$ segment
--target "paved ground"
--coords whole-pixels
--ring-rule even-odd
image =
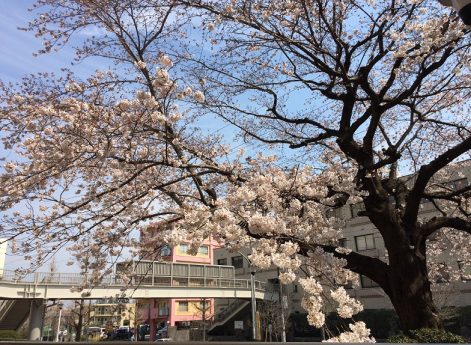
[[[47,345],[45,344],[54,345],[64,344],[75,345],[123,345],[127,344],[130,345],[146,345],[150,343],[146,341],[130,342],[132,341],[99,341],[101,342],[92,341],[70,342],[58,343],[50,341],[26,341],[0,341],[0,345],[6,344],[37,345]],[[157,342],[151,343],[157,345],[157,344],[188,345],[201,345],[205,344],[214,345],[219,345],[217,344],[226,345],[279,345],[282,343],[268,342],[261,342],[243,341],[239,342],[231,341],[213,341],[205,342],[201,341],[179,342],[173,341],[171,342]],[[299,345],[318,344],[320,343],[315,343],[305,342],[301,343],[297,342],[290,342],[289,345]]]
[[[282,343],[268,342],[263,342],[243,341],[239,342],[231,341],[211,341],[207,342],[197,341],[192,341],[188,342],[158,342],[152,343],[156,345],[159,344],[186,345],[201,345],[205,344],[216,345],[220,344],[223,345],[262,345],[260,344],[269,345],[279,345]],[[133,342],[125,341],[104,341],[96,342],[84,341],[82,342],[73,342],[61,343],[64,344],[91,345],[122,345],[126,344],[133,345],[145,345],[150,343],[146,341]],[[0,341],[0,345],[6,344],[37,345],[47,344],[52,345],[59,345],[58,343],[50,341],[35,342],[33,341]],[[315,342],[289,342],[288,345],[297,345],[320,344]],[[385,343],[376,343],[376,345],[392,345]],[[353,343],[342,343],[345,344],[355,344]],[[419,344],[413,344],[416,345],[421,345]]]

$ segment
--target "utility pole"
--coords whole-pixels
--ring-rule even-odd
[[[281,305],[281,324],[282,328],[281,333],[281,340],[282,342],[286,342],[286,330],[284,309],[285,302],[283,294],[283,290],[281,281],[278,278],[279,290],[279,301]],[[279,278],[280,271],[278,267],[278,276]]]
[[[206,309],[207,307],[206,298],[204,298],[202,308],[203,308],[202,312],[203,330],[203,341],[206,341]]]
[[[58,324],[57,327],[56,338],[56,342],[59,342],[59,337],[61,321],[61,317],[63,304],[64,303],[60,302],[57,304],[59,308]]]
[[[252,318],[252,338],[255,342],[257,340],[256,327],[256,308],[255,287],[255,272],[252,267],[251,276],[251,298]]]

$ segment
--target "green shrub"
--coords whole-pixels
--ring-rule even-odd
[[[438,329],[430,329],[424,328],[422,329],[410,331],[410,335],[408,336],[402,334],[393,336],[388,339],[388,342],[393,343],[457,343],[465,343],[464,338],[460,336],[453,333]]]
[[[15,340],[22,339],[22,337],[20,333],[14,330],[0,330],[0,340]]]
[[[398,334],[400,335],[395,335],[388,338],[388,342],[391,343],[413,343],[417,342],[413,339],[402,334]]]
[[[417,342],[424,343],[465,343],[464,338],[460,336],[453,333],[438,329],[429,329],[425,328],[423,329],[411,331],[411,335]]]

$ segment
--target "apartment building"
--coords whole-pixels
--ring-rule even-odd
[[[139,318],[141,322],[150,324],[150,338],[154,341],[156,332],[160,329],[165,329],[169,326],[179,328],[189,328],[192,324],[211,319],[214,315],[214,299],[146,299],[139,301]],[[175,247],[163,246],[152,260],[177,263],[198,264],[211,264],[214,260],[214,249],[218,246],[216,241],[210,240],[206,240],[198,249],[196,254],[192,255],[188,253],[188,244],[183,243]],[[158,225],[153,225],[147,229],[147,233],[140,236],[149,236],[152,238],[158,230]]]
[[[114,328],[124,326],[129,326],[130,328],[134,328],[136,316],[136,303],[118,303],[113,300],[100,300],[90,306],[90,325],[100,327],[107,327]]]

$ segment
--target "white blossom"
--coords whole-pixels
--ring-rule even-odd
[[[215,27],[215,24],[213,23],[208,23],[207,26],[208,31],[214,31]]]
[[[353,324],[349,324],[350,332],[342,332],[339,336],[331,338],[325,341],[328,342],[352,343],[374,343],[375,339],[370,336],[370,330],[367,328],[365,322],[360,321]]]
[[[140,70],[142,70],[146,69],[146,63],[144,61],[138,60],[140,61],[136,61],[134,64],[136,67],[137,68]]]
[[[193,92],[192,88],[190,87],[186,87],[183,92],[184,95],[187,96],[191,96]]]
[[[280,273],[279,275],[279,279],[281,284],[289,284],[296,280],[296,275],[293,271],[289,270],[288,271]]]
[[[159,59],[161,65],[167,68],[169,68],[173,66],[173,63],[171,59],[166,55],[161,55]]]
[[[193,95],[194,98],[197,102],[202,103],[205,101],[205,97],[204,94],[200,91],[195,91]]]
[[[363,307],[360,302],[352,298],[348,295],[346,291],[343,287],[340,287],[335,290],[331,292],[331,296],[339,305],[337,311],[340,317],[345,318],[350,318],[354,315],[357,314],[363,310]]]

